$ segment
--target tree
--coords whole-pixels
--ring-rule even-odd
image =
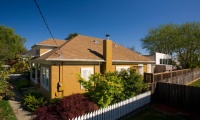
[[[175,40],[176,40],[176,43],[174,44],[175,48],[174,47],[174,52],[177,53],[179,60],[182,64],[184,66],[187,68],[200,67],[199,65],[198,67],[200,55],[200,23],[186,23],[181,25],[176,29],[178,29],[177,36]]]
[[[153,55],[157,52],[169,54],[172,54],[173,52],[173,48],[172,50],[173,46],[172,44],[174,41],[174,36],[176,36],[176,29],[177,25],[172,24],[168,24],[166,25],[162,25],[155,29],[151,28],[149,31],[148,35],[146,35],[144,39],[143,37],[141,41],[142,43],[142,48],[144,48],[148,51],[149,51],[150,56],[151,55]]]
[[[176,55],[179,60],[183,66],[184,67],[192,67],[197,66],[198,62],[199,64],[200,52],[200,22],[192,22],[190,23],[188,22],[180,25],[176,24],[170,24],[162,25],[155,29],[150,29],[148,34],[143,38],[141,40],[142,44],[142,48],[144,48],[152,55],[156,54],[155,53],[155,52],[159,52],[172,55]]]
[[[79,34],[75,32],[76,33],[70,33],[67,38],[64,39],[67,40],[68,40],[77,36]]]
[[[19,35],[15,34],[14,30],[11,28],[9,28],[5,26],[0,26],[0,43],[1,41],[0,48],[0,60],[4,62],[17,58],[18,54],[19,55],[26,50],[24,46],[25,40],[26,42],[25,38],[20,37]]]
[[[128,48],[134,52],[139,53],[137,54],[142,54],[140,52],[135,50],[135,46],[131,46],[133,47]]]

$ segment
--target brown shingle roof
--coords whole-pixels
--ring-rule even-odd
[[[76,61],[81,60],[91,60],[96,61],[94,60],[100,61],[104,61],[103,56],[103,39],[91,37],[80,35],[79,35],[74,38],[70,40],[69,40],[63,44],[58,48],[56,48],[42,56],[36,59],[39,60],[65,60],[63,61],[74,60]],[[135,52],[134,52],[127,48],[121,46],[121,45],[113,43],[113,49],[112,47],[113,57],[113,61],[123,61],[138,62],[143,61],[150,62],[151,60]],[[59,58],[59,54],[61,53],[61,55]],[[94,42],[96,41],[97,43]],[[45,42],[40,42],[43,43]]]

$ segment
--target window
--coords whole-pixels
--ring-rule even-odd
[[[160,59],[160,64],[164,63],[163,62],[162,60],[164,59]]]
[[[42,78],[41,81],[42,79],[41,84],[45,89],[49,90],[49,68],[44,67],[42,67],[41,73],[42,71],[42,76],[41,76]]]
[[[87,82],[89,80],[89,76],[94,73],[93,67],[89,67],[87,68],[81,68],[81,77],[85,79]],[[84,88],[81,84],[81,89],[83,89]]]
[[[116,66],[116,71],[120,72],[122,70],[127,70],[131,67],[129,66]]]

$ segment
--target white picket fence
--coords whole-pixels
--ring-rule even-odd
[[[102,109],[100,109],[96,111],[80,116],[72,119],[73,120],[115,120],[120,118],[131,112],[132,112],[137,109],[150,103],[151,95],[151,91],[149,91],[131,98],[118,103],[114,104]]]

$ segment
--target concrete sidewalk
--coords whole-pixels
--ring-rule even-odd
[[[32,113],[25,110],[24,109],[22,106],[22,102],[21,104],[22,98],[22,94],[19,92],[15,90],[16,91],[12,91],[15,93],[15,97],[14,98],[16,99],[12,100],[9,100],[9,102],[14,112],[17,119],[20,120],[31,120],[33,115],[32,114]]]

